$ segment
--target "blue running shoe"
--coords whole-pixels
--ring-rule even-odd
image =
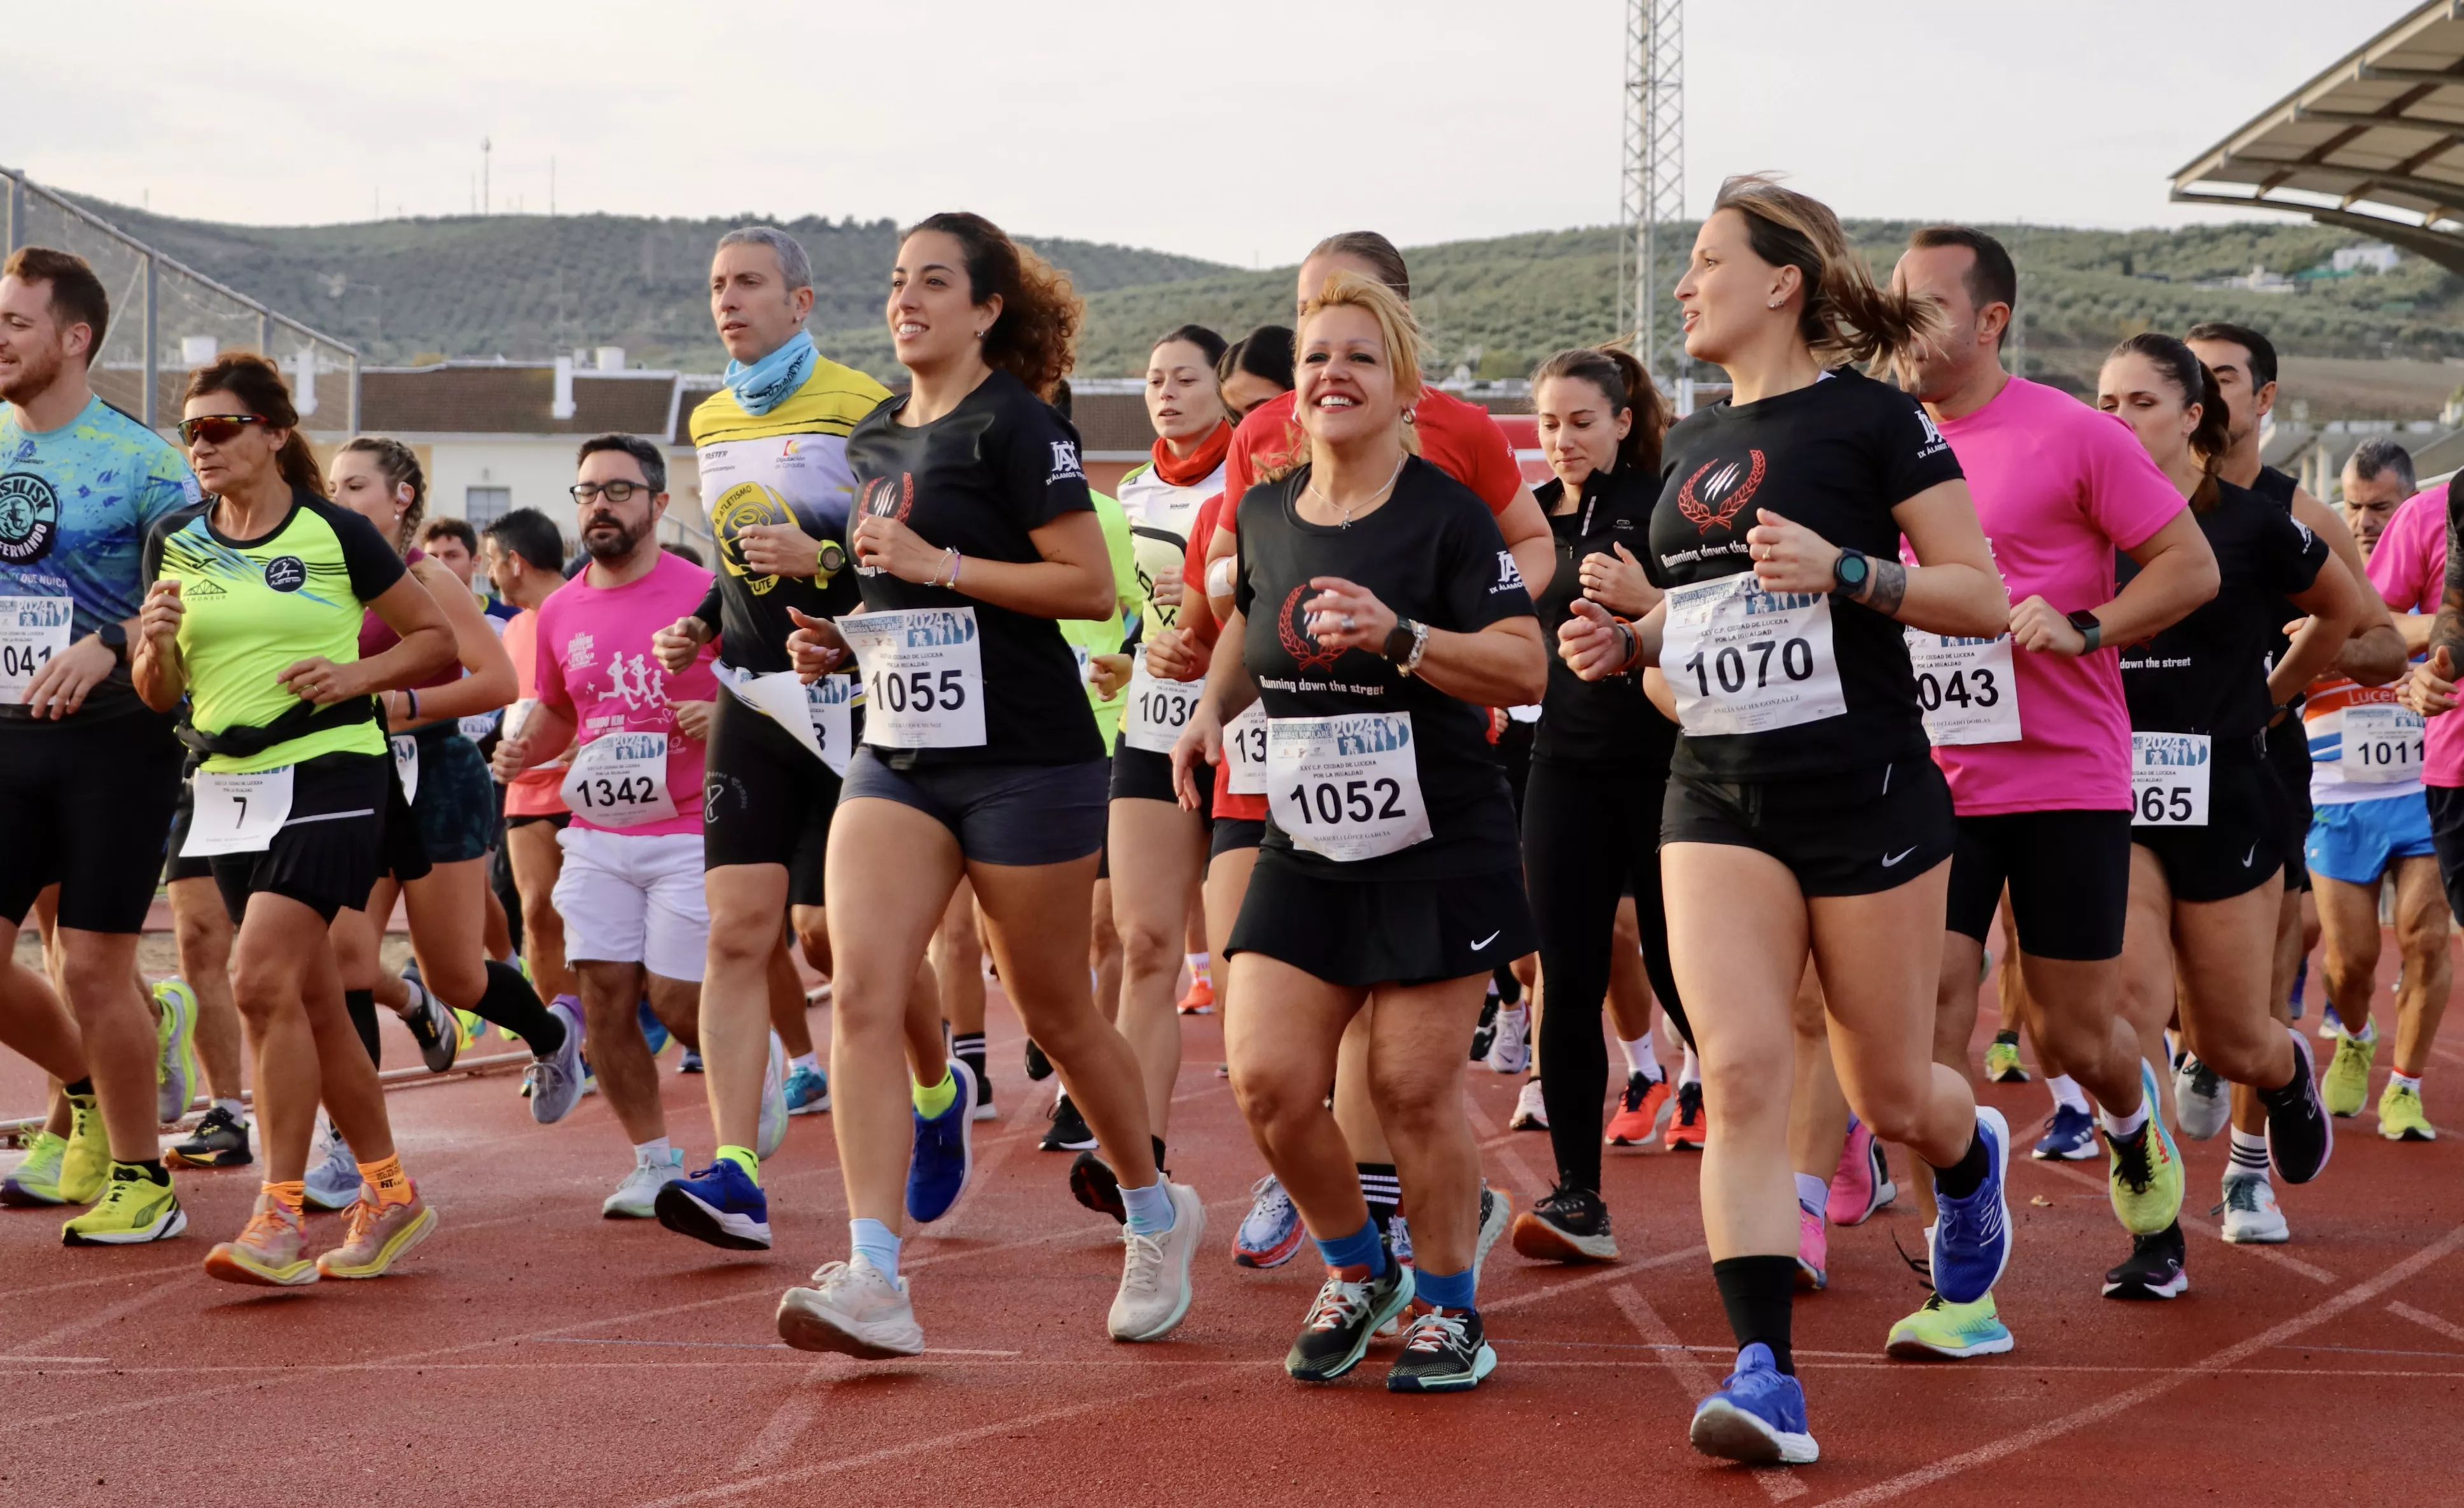
[[[637,1018],[650,1055],[654,1058],[663,1052],[671,1039],[670,1031],[651,1008],[646,997],[637,1004]]]
[[[697,1051],[688,1048],[681,1054],[677,1070],[681,1074],[700,1074],[704,1072],[703,1059]]]
[[[1719,1391],[1698,1404],[1689,1431],[1690,1443],[1703,1454],[1758,1465],[1815,1463],[1819,1449],[1808,1430],[1803,1390],[1796,1378],[1778,1372],[1769,1347],[1757,1342],[1739,1351],[1735,1367]]]
[[[972,1170],[972,1112],[976,1091],[973,1071],[961,1058],[948,1059],[957,1086],[956,1097],[940,1115],[932,1118],[913,1112],[914,1137],[905,1198],[908,1218],[926,1225],[948,1215],[965,1189]]]
[[[2046,1132],[2035,1143],[2032,1155],[2038,1160],[2080,1161],[2094,1158],[2100,1149],[2094,1117],[2090,1111],[2058,1104],[2045,1122]]]
[[[818,1067],[794,1066],[788,1074],[784,1085],[784,1095],[788,1115],[793,1116],[826,1112],[830,1106],[827,1077]]]
[[[2006,1192],[2009,1136],[2008,1125],[1998,1110],[1979,1106],[1976,1135],[1983,1143],[1989,1169],[1977,1188],[1963,1198],[1943,1193],[1936,1174],[1936,1191],[1939,1216],[1930,1244],[1930,1275],[1938,1293],[1949,1303],[1972,1303],[1990,1293],[2007,1265],[2011,1244],[2010,1220]]]
[[[670,1181],[660,1187],[653,1199],[653,1211],[662,1226],[712,1245],[730,1250],[769,1250],[772,1244],[765,1193],[734,1160],[722,1157],[687,1178]]]

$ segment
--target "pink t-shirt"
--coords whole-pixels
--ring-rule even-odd
[[[2393,613],[2436,613],[2443,600],[2447,552],[2448,483],[2418,492],[2399,506],[2383,531],[2365,566],[2366,575]],[[2464,716],[2451,713],[2426,721],[2422,784],[2449,788],[2464,787]]]
[[[678,810],[673,818],[615,830],[630,836],[700,833],[706,745],[678,732],[672,703],[715,699],[715,639],[682,676],[670,676],[649,649],[653,633],[697,610],[713,581],[713,573],[663,550],[651,572],[633,582],[608,590],[592,587],[586,570],[558,589],[537,610],[536,693],[543,705],[566,712],[578,721],[577,746],[610,731],[667,733],[667,788]],[[577,812],[575,826],[596,826]]]
[[[1940,423],[1971,490],[1979,519],[2013,605],[2038,595],[2063,613],[2101,607],[2116,594],[2115,553],[2141,545],[2188,505],[2123,423],[2052,388],[2013,377],[1986,407],[1963,418]],[[2011,743],[1940,746],[1934,751],[1962,816],[2051,809],[2128,809],[2131,805],[2129,720],[2118,670],[2117,645],[2083,657],[2013,650],[2022,739]]]

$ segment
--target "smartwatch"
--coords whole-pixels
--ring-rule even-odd
[[[833,576],[845,568],[847,563],[847,552],[837,541],[822,541],[818,556],[818,572],[823,578]]]
[[[1382,643],[1381,654],[1391,661],[1401,662],[1411,652],[1414,642],[1414,621],[1408,618],[1398,615],[1393,628]]]
[[[1866,588],[1871,576],[1871,561],[1861,552],[1854,549],[1842,548],[1834,566],[1835,585],[1833,589],[1836,594],[1852,597]]]
[[[96,636],[99,642],[113,653],[117,662],[122,665],[128,664],[128,653],[126,628],[122,622],[114,621],[106,623],[96,631]]]
[[[2101,624],[2092,611],[2082,610],[2069,613],[2067,617],[2070,624],[2083,635],[2085,643],[2080,654],[2084,655],[2097,652],[2101,645]]]

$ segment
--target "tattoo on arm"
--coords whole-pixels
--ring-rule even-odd
[[[2452,660],[2464,662],[2464,584],[2451,583],[2445,591],[2431,629],[2428,647],[2431,652],[2443,647],[2448,650]]]
[[[1906,587],[1906,568],[1900,561],[1869,557],[1869,575],[1864,590],[1853,599],[1886,616],[1895,616],[1903,602]]]

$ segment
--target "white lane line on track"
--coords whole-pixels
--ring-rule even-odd
[[[2235,1250],[2326,1286],[2343,1281],[2337,1275],[2271,1245],[2233,1244]],[[2026,1164],[2102,1191],[2108,1187],[2108,1179],[2057,1161],[2029,1158]],[[2183,1230],[2224,1243],[2219,1226],[2186,1213],[2177,1217]]]
[[[1681,1342],[1636,1287],[1629,1284],[1612,1290],[1610,1297],[1642,1339],[1659,1350],[1661,1363],[1689,1403],[1697,1402],[1717,1389],[1717,1378]],[[1772,1467],[1754,1470],[1753,1475],[1772,1502],[1782,1502],[1803,1496],[1810,1490],[1787,1469]]]
[[[2451,1322],[2436,1315],[2397,1300],[2388,1306],[2392,1312],[2450,1340],[2464,1342],[2464,1327]]]
[[[125,1282],[172,1274],[196,1271],[199,1265],[194,1259],[179,1263],[8,1290],[8,1297],[12,1305],[36,1295],[77,1288]]]
[[[2304,1312],[2194,1363],[2071,1413],[1824,1503],[1821,1508],[1870,1508],[1945,1480],[1972,1468],[1996,1464],[2078,1430],[2116,1416],[2196,1380],[2218,1373],[2365,1303],[2464,1247],[2464,1226],[2457,1226],[2439,1240],[2398,1262],[2376,1276],[2325,1298]]]
[[[201,1270],[191,1269],[187,1277],[173,1277],[131,1297],[85,1314],[77,1320],[18,1342],[10,1347],[8,1354],[13,1356],[40,1351],[45,1347],[116,1322],[167,1297],[188,1292],[202,1277]]]

